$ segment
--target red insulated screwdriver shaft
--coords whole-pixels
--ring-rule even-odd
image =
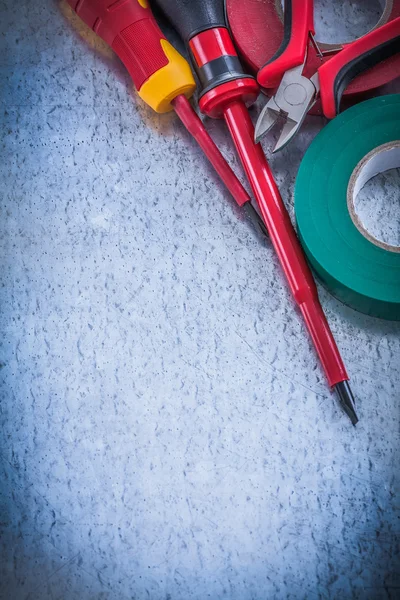
[[[256,227],[258,227],[264,235],[269,236],[264,221],[254,207],[248,194],[227,163],[217,147],[211,139],[200,119],[185,96],[181,95],[175,98],[172,103],[177,114],[189,132],[199,145],[229,190],[239,206],[244,208],[246,214]]]
[[[179,95],[171,102],[176,113],[188,131],[197,142],[237,203],[241,207],[245,204],[250,202],[250,197],[238,179],[209,135],[202,122],[187,99],[184,95]]]
[[[254,144],[254,127],[245,105],[240,102],[233,102],[222,112],[231,134],[257,201],[263,218],[294,298],[301,311],[325,371],[329,383],[332,387],[349,378],[335,341],[319,301],[316,285],[285,206],[260,144]]]
[[[201,111],[212,118],[224,118],[229,129],[267,228],[293,296],[300,309],[331,387],[335,388],[344,409],[354,424],[358,421],[345,367],[319,301],[316,285],[261,146],[254,143],[254,128],[246,107],[258,97],[259,89],[254,79],[244,73],[227,26],[223,0],[157,0],[159,5],[187,44],[197,76],[202,86],[199,102]]]

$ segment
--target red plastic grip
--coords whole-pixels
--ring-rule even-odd
[[[332,119],[338,114],[342,95],[348,84],[361,73],[400,52],[400,17],[399,17],[348,45],[341,51],[321,66],[318,71],[319,77],[323,112],[327,118]]]
[[[198,67],[202,67],[211,61],[219,58],[222,56],[236,56],[237,53],[229,32],[226,28],[213,28],[202,32],[192,38],[189,43],[189,46]]]
[[[162,35],[154,19],[147,19],[133,23],[126,28],[121,33],[115,40],[112,46],[115,51],[125,65],[131,76],[138,91],[147,79],[157,71],[168,64],[168,59],[163,51],[160,43],[160,39],[166,39]]]
[[[294,67],[301,65],[305,59],[310,33],[315,33],[314,26],[314,0],[292,0],[285,3],[284,39],[280,47],[274,56],[259,71],[257,77],[258,82],[262,87],[271,88],[279,85],[281,78],[286,71]]]
[[[143,7],[139,0],[67,0],[69,4],[83,21],[116,52],[128,70],[138,92],[145,81],[160,69],[168,64],[168,59],[165,55],[159,40],[165,39],[155,20],[149,7]]]

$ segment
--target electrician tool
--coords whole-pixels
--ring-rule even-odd
[[[202,87],[199,99],[199,107],[207,116],[225,119],[259,206],[263,218],[292,292],[306,323],[330,384],[337,392],[343,407],[354,425],[358,419],[355,412],[353,395],[349,386],[347,373],[318,298],[317,288],[264,154],[261,146],[254,143],[254,128],[246,107],[258,98],[259,88],[254,78],[245,74],[240,63],[227,27],[223,0],[158,0],[158,4],[187,44],[195,70]]]
[[[284,14],[281,0],[226,0],[226,8],[229,25],[236,47],[252,74],[256,75],[259,70],[276,55],[284,39],[290,39],[290,30],[284,28]],[[345,90],[346,105],[363,100],[381,86],[393,81],[400,74],[400,55],[395,55],[356,77]],[[306,63],[304,72],[307,77],[313,75],[322,64],[349,43],[341,43],[329,44],[318,41],[317,47],[309,42]],[[374,30],[400,16],[400,0],[379,0],[382,14]],[[272,96],[282,77],[282,72],[272,88],[266,88],[268,95]],[[320,102],[313,107],[311,114],[320,113]],[[323,18],[329,19],[327,11]]]
[[[175,110],[184,125],[197,142],[229,190],[239,206],[243,207],[249,217],[266,234],[265,226],[261,218],[251,203],[251,199],[207,132],[188,100],[193,93],[196,85],[189,64],[166,39],[157,24],[146,0],[68,0],[69,4],[81,19],[114,50],[126,67],[134,83],[140,97],[152,108],[159,113]]]
[[[354,197],[370,178],[383,171],[400,166],[400,94],[372,99],[353,107],[337,117],[322,130],[311,144],[301,164],[295,187],[295,209],[299,235],[309,261],[327,289],[340,300],[355,309],[372,316],[400,321],[400,247],[387,244],[376,239],[365,230],[354,211]]]
[[[258,82],[265,87],[271,87],[282,78],[276,94],[269,100],[263,109],[256,124],[255,137],[257,143],[271,129],[280,118],[286,120],[274,151],[275,152],[283,148],[299,130],[308,112],[320,96],[324,115],[329,119],[333,119],[339,112],[342,95],[347,86],[356,76],[400,51],[400,17],[373,31],[348,45],[319,67],[310,79],[302,74],[306,63],[309,40],[316,45],[314,35],[313,0],[293,0],[285,3],[285,39],[275,56],[261,68],[257,76]]]

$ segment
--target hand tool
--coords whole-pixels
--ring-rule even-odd
[[[387,319],[400,320],[400,248],[386,244],[372,237],[360,223],[354,209],[354,197],[370,178],[383,171],[400,166],[400,94],[395,94],[369,100],[353,107],[337,117],[322,130],[311,144],[301,164],[295,187],[295,211],[299,235],[308,259],[325,287],[346,304],[368,315]]]
[[[256,75],[260,69],[276,55],[284,39],[290,39],[290,30],[284,27],[284,21],[283,0],[226,0],[226,9],[228,21],[235,44],[241,58],[245,61],[250,73]],[[376,89],[394,80],[400,72],[400,55],[394,55],[381,63],[358,76],[349,84],[344,93],[343,104],[348,105],[370,98]],[[307,77],[313,75],[321,65],[342,48],[347,46],[349,42],[329,44],[319,40],[317,46],[313,45],[310,39],[304,73]],[[381,16],[374,28],[374,30],[400,16],[400,0],[378,0],[381,7]],[[280,73],[279,78],[265,90],[268,96],[272,96],[284,73]],[[309,114],[321,114],[320,102],[318,101]],[[328,13],[324,13],[324,19],[328,19]],[[358,16],[354,12],[354,22]]]
[[[195,70],[202,87],[199,99],[199,105],[202,112],[211,117],[221,117],[225,119],[257,201],[264,221],[293,295],[304,318],[325,371],[330,385],[335,388],[344,409],[354,424],[358,421],[355,411],[354,399],[349,386],[347,373],[319,301],[315,283],[264,154],[261,146],[254,143],[254,128],[246,107],[257,99],[259,88],[254,78],[245,74],[239,60],[227,27],[223,0],[158,0],[158,4],[187,44]]]
[[[214,143],[187,98],[193,94],[196,85],[189,64],[166,39],[155,21],[147,0],[68,0],[69,4],[82,20],[114,50],[126,67],[132,78],[139,95],[147,104],[157,112],[162,113],[175,110],[185,127],[196,140],[240,207],[244,207],[250,219],[258,225],[262,231],[266,233],[264,223],[251,203],[251,199]]]
[[[257,143],[274,125],[281,118],[286,120],[274,151],[282,149],[299,130],[309,110],[315,103],[319,94],[321,98],[323,113],[330,120],[339,112],[342,95],[349,82],[359,74],[400,51],[400,17],[394,20],[351,43],[326,62],[309,78],[303,75],[307,57],[307,51],[310,39],[315,44],[314,33],[313,0],[293,0],[285,3],[285,27],[287,34],[284,42],[276,55],[265,65],[260,70],[257,76],[258,82],[265,87],[270,87],[283,75],[281,82],[275,95],[267,102],[258,119],[255,131]]]

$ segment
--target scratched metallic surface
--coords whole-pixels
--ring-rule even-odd
[[[321,290],[321,299],[350,372],[358,400],[359,424],[354,430],[331,395],[298,314],[294,310],[272,250],[241,217],[207,163],[174,115],[155,116],[132,94],[127,72],[111,52],[74,18],[64,2],[46,0],[40,2],[0,1],[1,189],[1,516],[0,598],[7,600],[81,600],[326,599],[399,599],[399,395],[400,325],[359,315]],[[271,161],[286,203],[292,211],[293,186],[302,154],[323,123],[310,117],[300,137]],[[372,2],[357,2],[338,11],[332,24],[339,37],[376,18]],[[240,170],[222,123],[208,122],[209,129],[234,167]],[[275,144],[273,135],[264,143],[267,151]],[[381,198],[384,188],[370,188]]]

